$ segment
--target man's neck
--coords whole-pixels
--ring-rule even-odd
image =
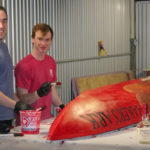
[[[44,60],[45,56],[46,55],[42,53],[38,53],[36,50],[32,50],[31,55],[36,59],[42,61],[40,60]]]

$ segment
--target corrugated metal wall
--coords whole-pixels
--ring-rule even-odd
[[[149,60],[150,54],[150,28],[149,30],[150,24],[150,2],[148,1],[146,2],[136,2],[136,64],[137,76],[139,77],[144,75],[144,70],[150,68],[150,58]]]
[[[1,4],[7,8],[8,14],[8,35],[6,41],[8,44],[13,61],[14,65],[21,59],[31,52],[32,47],[31,42],[31,31],[34,24],[42,22],[50,24],[54,31],[54,37],[52,46],[49,54],[55,58],[57,62],[57,70],[58,80],[62,82],[62,87],[58,88],[58,92],[64,103],[68,103],[71,99],[71,78],[78,76],[81,76],[108,72],[121,71],[129,71],[130,67],[130,14],[131,0],[2,0]],[[104,46],[108,53],[110,57],[98,57],[98,41],[103,39]]]

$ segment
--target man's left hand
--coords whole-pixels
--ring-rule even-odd
[[[15,113],[19,113],[19,111],[24,110],[33,110],[33,108],[28,104],[23,103],[20,101],[18,101],[15,106],[14,111]]]
[[[66,106],[63,104],[62,104],[60,105],[57,107],[56,106],[56,111],[59,112]]]

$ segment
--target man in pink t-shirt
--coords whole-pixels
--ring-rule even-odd
[[[48,24],[38,24],[33,27],[32,32],[32,40],[33,48],[31,54],[30,54],[24,58],[17,64],[15,69],[16,85],[17,95],[20,99],[22,101],[25,103],[30,104],[35,109],[42,107],[42,106],[46,106],[46,107],[42,112],[41,118],[42,120],[53,117],[52,116],[51,111],[51,104],[62,109],[64,106],[61,101],[56,91],[55,87],[50,85],[51,82],[55,82],[57,80],[56,73],[56,64],[54,59],[46,54],[51,44],[53,36],[53,31]]]

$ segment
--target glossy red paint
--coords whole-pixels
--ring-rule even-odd
[[[137,94],[126,91],[124,88],[125,85],[133,84],[139,82],[138,78],[137,80],[132,80],[124,82],[118,84],[110,85],[90,90],[84,92],[77,97],[69,103],[66,106],[60,113],[56,118],[51,126],[51,127],[48,134],[48,140],[58,140],[67,139],[85,136],[93,135],[102,133],[110,131],[124,127],[138,122],[141,121],[141,107],[139,102],[136,97],[136,95]]]

